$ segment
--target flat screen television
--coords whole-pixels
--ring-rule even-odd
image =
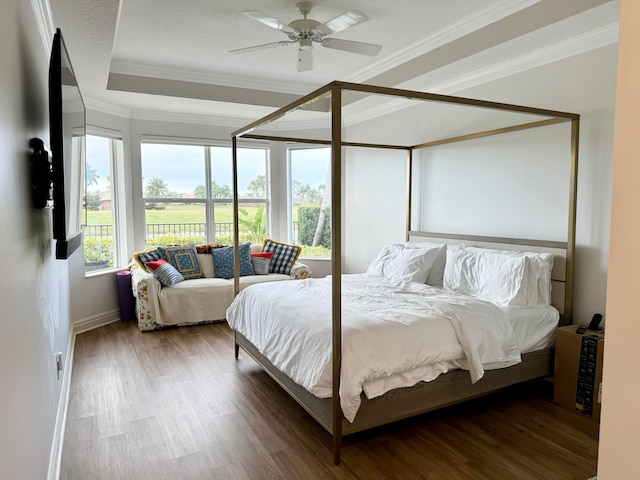
[[[82,245],[82,229],[81,220],[84,177],[83,170],[85,152],[86,110],[60,29],[57,29],[53,41],[49,69],[49,88],[50,144],[52,159],[53,236],[56,241],[56,259],[66,259]]]

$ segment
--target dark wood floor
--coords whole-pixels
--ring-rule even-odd
[[[118,322],[77,336],[60,479],[66,480],[117,479],[391,479],[584,480],[596,474],[598,423],[554,405],[549,382],[541,381],[346,438],[340,467],[332,464],[332,438],[249,358],[241,352],[239,361],[234,359],[232,334],[226,323],[142,333],[130,322]]]

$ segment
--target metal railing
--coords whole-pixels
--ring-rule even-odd
[[[152,238],[165,235],[186,236],[206,236],[206,223],[177,223],[145,224],[146,238]],[[85,237],[105,238],[113,236],[113,226],[106,224],[94,224],[90,225],[82,225]],[[216,235],[227,235],[231,236],[233,233],[233,222],[215,222],[215,231]],[[297,222],[293,222],[294,233],[293,238],[297,238]]]

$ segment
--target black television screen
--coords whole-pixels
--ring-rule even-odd
[[[56,30],[53,42],[50,61],[49,77],[50,142],[52,157],[53,200],[53,236],[56,241],[56,259],[67,259],[82,243],[82,229],[81,220],[83,181],[84,177],[83,169],[85,150],[85,107],[60,29]]]

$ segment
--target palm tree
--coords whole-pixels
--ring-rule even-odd
[[[326,218],[325,209],[331,205],[331,166],[327,168],[325,184],[318,187],[318,190],[322,192],[319,215],[316,230],[312,244],[312,246],[317,246],[321,244]]]
[[[161,178],[157,177],[153,177],[147,182],[146,189],[146,196],[152,198],[160,198],[168,196],[169,192],[169,187],[167,183]]]
[[[266,175],[260,175],[252,180],[247,187],[248,195],[253,198],[266,198]]]
[[[232,196],[231,190],[229,186],[225,185],[219,186],[215,180],[212,183],[212,198],[231,198]]]
[[[85,167],[85,174],[86,184],[89,185],[96,185],[98,182],[99,176],[96,169],[91,164],[87,163]]]
[[[294,193],[294,197],[298,199],[299,203],[303,204],[310,203],[310,201],[313,196],[313,189],[309,183],[299,184],[295,186],[297,187]]]
[[[205,186],[203,185],[197,185],[194,190],[194,196],[197,198],[205,198]]]

